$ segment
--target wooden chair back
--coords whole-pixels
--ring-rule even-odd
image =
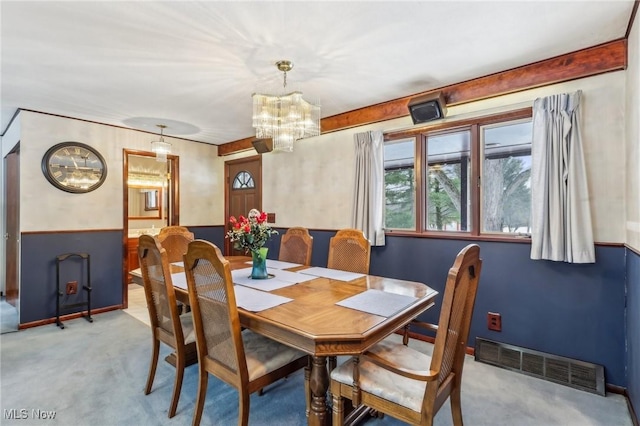
[[[189,236],[193,239],[194,235],[189,230],[187,227],[175,225],[170,225],[172,226],[166,226],[160,229],[158,236],[161,236],[167,234],[183,234]]]
[[[436,386],[427,386],[423,406],[423,414],[432,418],[451,393],[454,388],[459,395],[467,343],[482,265],[479,246],[475,244],[470,244],[460,251],[448,273],[430,367],[431,371],[439,371]]]
[[[239,387],[248,380],[239,318],[229,263],[215,245],[201,240],[196,240],[190,244],[184,259],[190,303],[193,315],[199,361],[204,360],[203,366],[210,372],[235,387]]]
[[[179,314],[166,251],[160,245],[155,238],[149,235],[140,235],[138,246],[138,252],[145,294],[150,317],[151,328],[161,341],[176,349],[177,343],[185,340],[180,325]]]
[[[302,227],[293,227],[288,229],[286,233],[281,238],[279,254],[279,260],[282,261],[295,263],[309,266],[311,263],[311,259],[313,243],[313,238],[309,233],[307,229]]]
[[[184,254],[185,254],[189,243],[194,240],[194,234],[185,227],[181,226],[169,226],[161,229],[159,233],[156,237],[162,247],[166,250],[169,263],[182,262]]]
[[[333,425],[342,425],[344,420],[344,398],[352,400],[354,406],[363,405],[411,424],[432,425],[435,414],[449,397],[451,401],[452,416],[455,425],[462,426],[461,396],[460,392],[465,353],[482,264],[479,246],[472,243],[460,251],[448,273],[438,325],[436,326],[418,321],[411,322],[437,332],[431,357],[403,344],[386,339],[375,345],[359,357],[355,357],[338,367],[331,375],[331,391],[333,395]]]
[[[335,236],[330,239],[330,245],[327,266],[328,268],[366,274],[369,274],[371,246],[361,230],[353,229],[342,229],[337,232]]]
[[[218,247],[204,240],[196,240],[190,243],[184,259],[184,263],[196,337],[199,367],[199,383],[193,422],[193,426],[199,425],[206,396],[208,373],[212,374],[238,390],[239,398],[239,410],[238,425],[248,425],[250,400],[249,395],[307,365],[307,358],[306,354],[247,330],[242,331],[236,301],[229,261],[224,258]]]
[[[172,397],[168,415],[169,419],[175,415],[181,391],[185,367],[188,361],[192,359],[196,349],[191,314],[179,315],[175,292],[172,281],[169,263],[167,254],[155,238],[149,235],[143,235],[139,237],[138,253],[144,289],[149,313],[153,342],[151,360],[145,391],[145,395],[151,392],[159,356],[159,343],[162,342],[174,349],[176,372]]]

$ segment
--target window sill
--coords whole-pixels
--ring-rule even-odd
[[[523,236],[509,235],[502,236],[493,234],[491,235],[484,234],[478,235],[473,235],[469,233],[457,232],[428,232],[420,233],[411,231],[399,230],[389,230],[385,231],[385,236],[394,236],[420,238],[437,239],[448,239],[470,241],[489,241],[498,242],[521,243],[531,244],[531,238]]]

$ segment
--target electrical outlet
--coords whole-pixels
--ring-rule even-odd
[[[489,330],[501,332],[501,314],[492,312],[489,312],[487,316],[487,320],[488,328]]]
[[[66,294],[68,295],[72,295],[77,293],[77,281],[68,281],[66,285]]]

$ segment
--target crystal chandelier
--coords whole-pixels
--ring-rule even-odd
[[[156,160],[159,162],[167,162],[167,155],[171,153],[171,143],[165,142],[163,136],[163,130],[168,126],[159,124],[156,126],[160,128],[160,137],[158,141],[151,141],[151,149],[156,155]]]
[[[293,152],[293,141],[300,139],[320,135],[320,105],[311,103],[304,100],[300,91],[285,93],[287,84],[286,73],[293,68],[293,62],[285,60],[276,62],[277,69],[284,73],[284,86],[283,94],[275,95],[256,93],[252,94],[253,102],[253,126],[256,130],[256,138],[261,139],[271,138],[273,142],[273,151]]]

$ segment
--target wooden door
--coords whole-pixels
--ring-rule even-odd
[[[6,259],[5,278],[6,301],[15,307],[19,298],[18,269],[19,230],[19,148],[7,155],[5,162],[6,170],[6,182],[5,205],[7,206],[5,248]]]
[[[261,196],[262,192],[261,179],[261,156],[254,156],[225,162],[226,191],[225,208],[225,233],[229,228],[228,219],[231,215],[237,217],[241,215],[246,216],[251,209],[255,208],[262,211],[262,201]],[[242,251],[234,250],[228,239],[225,239],[225,251],[226,255],[245,255]]]

